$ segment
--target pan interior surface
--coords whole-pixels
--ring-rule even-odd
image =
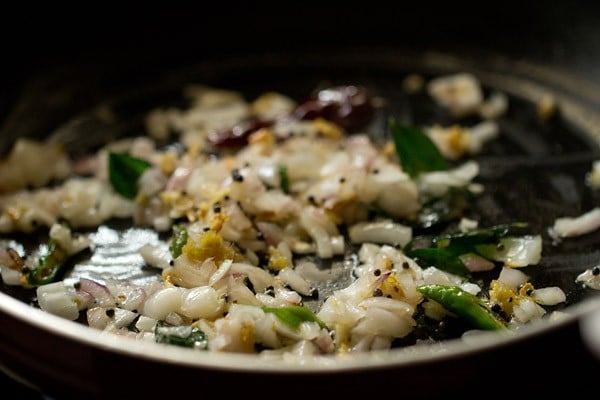
[[[496,56],[487,57],[485,63],[478,57],[460,57],[437,53],[413,54],[384,50],[359,49],[348,53],[332,54],[251,56],[197,64],[154,76],[142,85],[126,86],[113,96],[53,127],[49,139],[62,143],[74,154],[92,150],[109,140],[138,134],[143,128],[143,116],[155,107],[181,106],[183,86],[193,83],[240,91],[252,99],[265,90],[277,90],[298,100],[316,88],[330,85],[359,84],[388,101],[387,111],[379,113],[368,129],[373,138],[385,139],[385,125],[391,116],[409,124],[451,123],[451,117],[430,104],[426,93],[407,94],[402,87],[407,75],[419,74],[426,79],[443,74],[469,72],[479,77],[487,93],[501,91],[509,95],[510,107],[506,115],[497,120],[501,133],[500,138],[475,157],[482,168],[478,180],[486,189],[469,212],[483,227],[526,220],[533,230],[542,234],[544,249],[541,265],[523,269],[540,286],[560,286],[568,296],[565,305],[557,307],[564,318],[522,328],[513,335],[486,334],[437,344],[332,358],[272,359],[230,354],[199,354],[182,349],[168,348],[152,343],[131,343],[128,339],[113,337],[69,321],[64,321],[30,308],[32,292],[3,285],[0,294],[0,312],[36,334],[68,339],[79,346],[119,356],[191,368],[212,369],[222,371],[264,373],[316,373],[403,367],[462,357],[536,337],[573,323],[600,305],[597,292],[574,281],[578,274],[597,265],[600,259],[600,231],[556,243],[547,231],[557,217],[579,215],[595,206],[599,195],[585,183],[593,161],[600,158],[600,119],[594,106],[597,94],[595,87],[564,72]],[[136,254],[137,248],[131,241],[144,241],[152,232],[142,229],[130,229],[117,222],[103,228],[120,238],[102,247],[95,256],[76,260],[64,278],[75,281],[82,277],[100,280],[114,276],[140,282],[159,278],[156,272],[148,269]],[[340,280],[318,288],[322,297],[352,280],[348,259],[341,258],[329,263],[319,263],[321,269],[334,268]],[[556,100],[558,111],[550,120],[538,119],[537,106],[546,95]],[[37,245],[37,238],[18,238],[26,248]],[[14,135],[9,132],[1,141],[5,150]],[[117,248],[120,252],[118,264],[110,257]],[[112,118],[105,119],[107,109]]]

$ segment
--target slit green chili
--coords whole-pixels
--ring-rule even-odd
[[[67,253],[61,248],[57,244],[54,240],[49,240],[46,253],[39,258],[37,264],[29,271],[28,278],[28,282],[33,285],[38,286],[54,282],[59,271],[67,258]]]
[[[437,302],[447,310],[455,314],[472,325],[475,329],[490,330],[498,330],[507,328],[505,323],[489,309],[483,301],[478,297],[455,286],[429,284],[418,286],[417,290],[428,298]]]

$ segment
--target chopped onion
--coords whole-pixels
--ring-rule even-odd
[[[76,320],[79,316],[79,309],[75,299],[74,293],[70,292],[67,287],[63,282],[57,282],[37,287],[36,291],[37,297],[40,308],[52,314],[57,315],[70,320]]]
[[[167,245],[156,244],[152,244],[148,243],[143,245],[139,250],[140,254],[144,260],[149,266],[163,270],[168,268],[173,257],[172,256]]]
[[[312,291],[310,284],[297,272],[291,268],[287,267],[279,271],[278,276],[293,289],[299,293],[306,296],[310,295]]]
[[[491,270],[495,268],[495,264],[485,258],[478,255],[474,253],[468,253],[460,256],[459,258],[468,270],[472,272],[476,272],[487,271]]]
[[[542,240],[540,235],[531,236],[527,235],[522,237],[508,237],[500,239],[500,246],[496,245],[481,245],[477,246],[481,253],[486,257],[495,261],[504,262],[507,266],[515,268],[538,264],[541,258],[542,248]]]
[[[538,304],[552,306],[566,301],[566,296],[564,292],[561,288],[557,287],[546,287],[544,288],[535,289],[531,295],[531,296]]]
[[[594,270],[598,271],[599,266],[594,266],[596,267],[590,268],[579,274],[576,278],[576,282],[580,282],[589,287],[596,290],[600,290],[600,273],[594,273]]]
[[[597,207],[577,217],[564,217],[556,219],[553,226],[550,230],[551,237],[559,238],[573,237],[587,234],[600,228],[600,207]]]
[[[410,227],[394,222],[391,220],[384,220],[376,222],[361,222],[351,226],[349,229],[349,235],[352,243],[363,243],[367,242],[374,243],[380,243],[404,246],[412,239],[412,230]]]
[[[185,288],[169,287],[160,290],[152,294],[145,302],[143,310],[143,315],[159,320],[164,320],[169,313],[173,311],[178,311],[183,303],[183,299],[187,292]]]
[[[225,304],[225,300],[219,296],[217,292],[210,286],[201,286],[189,290],[185,296],[180,308],[182,314],[190,318],[195,319],[203,318],[208,319],[214,318],[222,312]]]
[[[503,267],[499,275],[498,280],[503,283],[511,287],[516,288],[520,287],[521,285],[525,283],[529,280],[529,276],[524,273],[520,270],[509,267]]]

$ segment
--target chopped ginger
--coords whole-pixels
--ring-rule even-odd
[[[502,282],[497,280],[493,280],[490,285],[490,302],[493,304],[497,304],[501,307],[502,311],[508,315],[512,315],[514,305],[518,303],[518,294],[516,290],[512,287]]]
[[[231,259],[235,261],[242,261],[242,255],[236,251],[231,243],[225,241],[221,235],[213,231],[207,231],[200,234],[198,238],[192,238],[183,246],[182,251],[190,260],[197,262],[202,262],[211,257],[217,265],[221,264],[224,260]]]

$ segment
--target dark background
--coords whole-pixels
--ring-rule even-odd
[[[462,53],[496,53],[566,69],[600,83],[600,6],[595,2],[573,1],[533,2],[443,2],[420,2],[416,4],[378,1],[333,3],[304,1],[275,2],[258,2],[206,4],[200,1],[193,6],[174,2],[113,4],[106,2],[81,3],[80,7],[61,8],[57,5],[23,4],[0,13],[0,136],[15,127],[9,116],[18,106],[21,93],[41,76],[52,74],[65,78],[74,77],[82,82],[75,97],[79,108],[84,109],[119,86],[119,82],[141,80],[165,68],[240,54],[295,52],[375,46],[399,49],[434,50]],[[557,339],[573,346],[571,351],[562,351],[561,356],[585,371],[597,370],[598,364],[580,344],[576,326]],[[2,398],[41,398],[36,394],[27,393],[20,385],[3,376],[0,380]],[[66,117],[64,105],[52,101],[52,91],[60,91],[60,86],[51,86],[42,92],[41,104],[55,113],[57,121]],[[22,126],[24,133],[39,128],[33,121]],[[12,397],[4,397],[9,391],[16,394]]]
[[[600,83],[600,5],[594,1],[498,2],[476,3],[463,1],[435,2],[412,2],[371,0],[364,2],[327,2],[305,1],[269,2],[203,2],[191,3],[94,2],[68,7],[55,3],[20,3],[0,12],[0,135],[45,135],[50,125],[57,126],[75,113],[96,104],[101,98],[110,97],[125,85],[148,81],[153,74],[177,66],[238,55],[315,52],[331,49],[352,51],[357,48],[387,47],[396,51],[435,51],[462,54],[497,54],[557,67]],[[20,110],[26,117],[17,119],[9,117],[21,103],[24,91],[40,93],[35,102],[27,100],[39,116],[38,121],[27,117],[32,110]]]
[[[325,48],[340,48],[364,45],[386,45],[405,48],[469,51],[476,48],[568,67],[585,74],[597,75],[600,49],[600,7],[597,2],[576,0],[570,1],[521,2],[513,1],[478,3],[460,1],[444,2],[410,2],[373,0],[362,2],[322,2],[310,1],[219,3],[198,2],[192,6],[175,2],[157,3],[130,3],[92,2],[80,7],[61,8],[56,4],[48,5],[26,4],[1,13],[2,68],[10,68],[12,73],[8,81],[69,63],[102,65],[108,68],[128,62],[136,64],[138,73],[192,60],[262,51],[308,51]]]

